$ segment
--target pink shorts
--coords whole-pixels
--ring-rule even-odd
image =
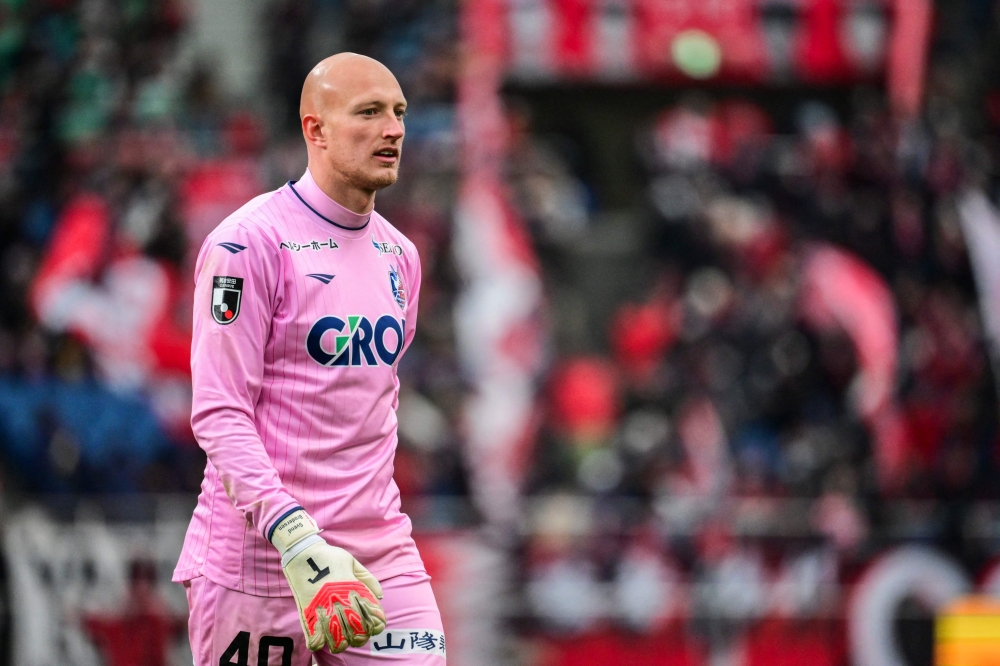
[[[387,617],[387,628],[361,648],[350,648],[337,656],[325,650],[312,654],[307,648],[293,597],[260,597],[231,590],[202,577],[184,583],[190,611],[189,634],[195,666],[307,666],[353,666],[389,662],[403,666],[445,666],[445,640],[439,611],[426,573],[397,575],[382,581],[383,595],[382,603]]]

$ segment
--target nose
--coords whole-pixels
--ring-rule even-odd
[[[388,122],[384,128],[382,136],[386,139],[397,140],[401,139],[405,133],[405,129],[402,120],[394,115],[391,115]]]

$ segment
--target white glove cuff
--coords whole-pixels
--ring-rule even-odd
[[[290,547],[282,553],[281,560],[281,564],[283,568],[296,556],[311,546],[319,542],[326,542],[317,534],[313,534],[301,539],[297,541]]]

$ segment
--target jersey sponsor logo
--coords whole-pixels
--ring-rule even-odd
[[[243,285],[243,278],[224,276],[213,276],[213,283],[212,306],[211,310],[213,319],[221,325],[227,325],[233,323],[239,315]]]
[[[370,642],[370,654],[428,654],[446,657],[445,637],[443,632],[432,629],[412,629],[386,628],[381,634],[372,638]]]
[[[246,247],[232,242],[223,242],[216,245],[222,247],[231,253],[234,254],[238,253],[246,249]]]
[[[314,273],[316,274],[308,274],[305,276],[313,278],[325,284],[329,284],[336,275]]]
[[[323,366],[363,366],[393,365],[401,353],[404,339],[405,321],[387,314],[379,317],[373,325],[367,317],[360,315],[348,315],[347,321],[335,316],[325,316],[314,322],[307,335],[305,348],[312,359]],[[327,348],[323,342],[324,335],[333,340],[333,350]],[[327,336],[332,331],[333,336]]]
[[[406,293],[402,281],[396,268],[390,265],[389,277],[390,281],[390,285],[394,299],[401,309],[405,310],[406,302]]]
[[[287,249],[296,252],[304,250],[312,250],[317,251],[323,249],[339,249],[339,245],[329,237],[327,240],[323,241],[312,240],[302,243],[290,241],[284,241],[279,244],[279,249]]]
[[[371,235],[371,241],[373,246],[378,252],[380,257],[384,254],[391,254],[399,256],[404,252],[400,245],[376,241],[374,235]]]

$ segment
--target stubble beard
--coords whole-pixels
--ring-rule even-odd
[[[383,189],[395,183],[398,178],[398,165],[397,168],[379,168],[377,171],[373,172],[358,168],[353,168],[343,171],[346,181],[356,188],[365,191],[375,191]]]

